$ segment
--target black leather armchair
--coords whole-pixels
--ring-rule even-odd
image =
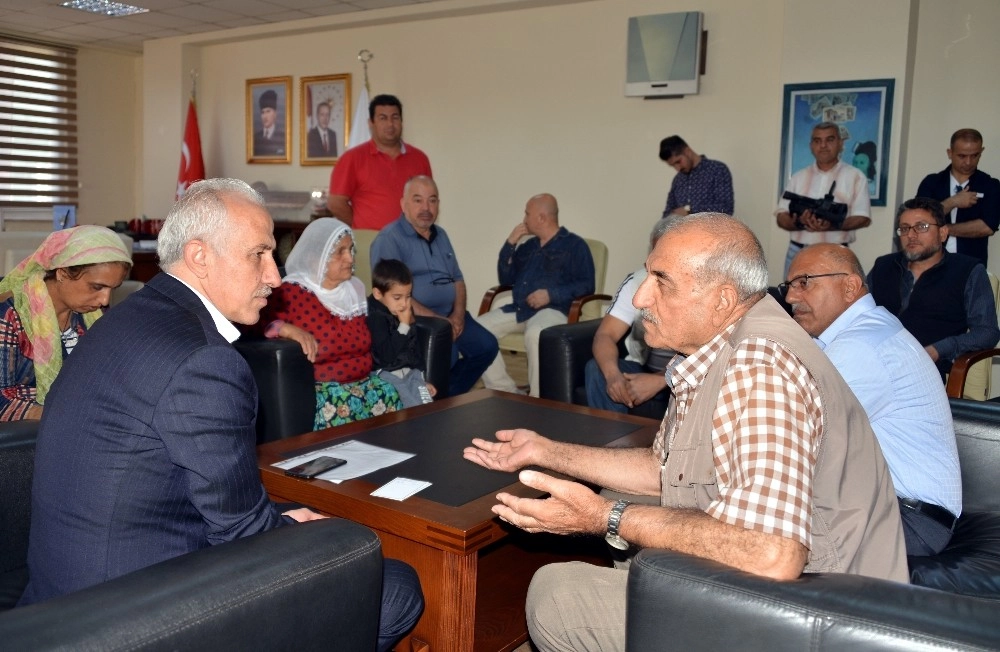
[[[170,650],[325,649],[371,651],[375,645],[380,601],[382,557],[379,539],[371,530],[350,521],[331,519],[293,525],[181,556],[99,585],[36,605],[11,609],[24,588],[30,507],[31,472],[37,421],[0,424],[0,511],[3,517],[2,580],[4,584],[0,609],[0,639],[3,649],[24,651],[62,649]]]
[[[952,398],[951,402],[962,468],[963,510],[950,545],[937,557],[909,557],[911,585],[844,574],[804,575],[796,581],[776,582],[684,554],[660,550],[642,550],[629,569],[627,647],[630,652],[680,649],[701,650],[734,649],[768,652],[811,650],[995,650],[1000,648],[1000,522],[1000,482],[996,470],[1000,465],[1000,405]]]
[[[302,352],[299,344],[291,340],[262,338],[245,335],[233,344],[249,363],[258,387],[259,402],[256,428],[258,444],[277,440],[312,431],[316,406],[313,367]],[[416,317],[416,325],[418,336],[426,361],[425,377],[437,390],[436,398],[447,397],[450,375],[452,337],[450,324],[446,320],[432,317]]]
[[[589,320],[583,322],[554,326],[541,330],[539,341],[539,353],[540,397],[580,405],[587,405],[585,381],[585,367],[593,357],[592,346],[593,339],[601,320]],[[631,414],[659,419],[666,413],[667,400],[654,398],[629,410]],[[619,342],[620,356],[624,357],[626,353],[623,346]]]

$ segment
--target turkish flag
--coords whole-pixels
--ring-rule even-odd
[[[205,179],[205,168],[201,150],[200,135],[194,98],[190,102],[186,120],[177,185],[176,199],[180,199],[184,194],[187,187],[193,183]]]

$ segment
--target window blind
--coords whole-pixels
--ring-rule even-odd
[[[0,207],[45,207],[54,204],[76,204],[78,197],[78,165],[76,103],[76,50],[0,36]]]

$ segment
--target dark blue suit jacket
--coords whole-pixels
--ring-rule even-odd
[[[68,593],[194,550],[268,530],[288,522],[270,502],[260,482],[255,453],[256,386],[247,363],[218,331],[206,308],[191,290],[167,274],[160,275],[97,321],[68,358],[48,395],[37,443],[32,500],[32,517],[28,561],[30,582],[20,603],[26,604]]]
[[[995,232],[1000,228],[1000,181],[979,170],[969,178],[967,189],[984,194],[973,207],[957,210],[955,223],[958,223],[981,219]],[[926,176],[920,184],[916,196],[930,198],[942,201],[952,196],[951,179],[951,166],[940,172]],[[957,253],[973,256],[986,265],[988,256],[988,238],[966,238],[956,237]]]

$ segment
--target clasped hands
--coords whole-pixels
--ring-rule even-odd
[[[523,470],[517,475],[522,484],[549,494],[546,498],[522,498],[503,492],[497,495],[498,504],[491,510],[503,520],[530,533],[546,532],[558,534],[603,534],[611,503],[579,483],[560,479],[538,471]],[[464,458],[491,470],[514,472],[526,466],[540,464],[545,449],[550,441],[529,429],[498,430],[495,442],[476,437],[463,452]]]
[[[630,408],[643,404],[665,388],[666,384],[663,375],[648,373],[618,373],[617,376],[607,379],[607,394],[614,401]]]
[[[798,216],[797,221],[802,224],[807,231],[825,231],[830,230],[832,225],[828,220],[815,216],[811,210],[806,210]]]

